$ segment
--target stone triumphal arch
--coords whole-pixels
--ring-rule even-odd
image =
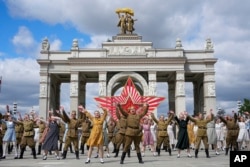
[[[167,49],[161,49],[153,48],[152,42],[143,42],[142,37],[136,34],[118,34],[108,41],[102,43],[102,47],[94,49],[79,48],[77,39],[73,40],[71,49],[68,51],[54,51],[49,49],[49,42],[47,38],[43,40],[41,54],[37,61],[40,65],[40,96],[39,100],[40,114],[45,116],[47,110],[52,109],[58,109],[60,105],[60,85],[63,83],[70,83],[70,110],[76,110],[79,104],[85,105],[86,95],[86,83],[99,83],[99,96],[110,96],[114,95],[115,91],[122,87],[125,83],[129,75],[136,84],[138,91],[145,96],[156,96],[156,86],[157,82],[164,82],[168,83],[168,94],[169,108],[174,110],[178,113],[185,110],[185,82],[193,82],[194,108],[194,112],[207,111],[211,108],[215,110],[216,102],[215,79],[215,74],[214,65],[217,60],[213,55],[214,52],[211,40],[207,38],[204,50],[183,50],[181,40],[177,38],[175,48]]]
[[[48,110],[52,109],[57,110],[60,104],[61,83],[70,83],[70,110],[76,110],[79,103],[85,106],[86,96],[86,83],[99,83],[99,96],[113,96],[118,89],[124,86],[129,75],[131,77],[141,95],[146,96],[157,96],[156,91],[157,82],[163,82],[168,83],[168,90],[163,90],[168,92],[168,96],[169,108],[174,110],[178,113],[186,110],[185,82],[189,82],[193,83],[194,112],[203,112],[212,109],[215,111],[216,105],[215,74],[214,66],[217,60],[214,56],[213,44],[210,39],[206,40],[204,49],[200,50],[184,50],[180,39],[177,39],[175,48],[165,49],[160,49],[154,48],[152,42],[146,42],[142,41],[142,36],[133,33],[134,28],[130,25],[130,29],[126,29],[126,25],[122,27],[126,22],[121,21],[120,13],[124,10],[117,10],[120,19],[119,24],[121,28],[121,32],[106,42],[103,42],[101,48],[91,49],[79,47],[77,39],[74,39],[70,50],[64,51],[50,50],[49,40],[45,38],[42,43],[42,47],[41,54],[37,61],[40,65],[40,86],[39,105],[40,115],[45,116]]]

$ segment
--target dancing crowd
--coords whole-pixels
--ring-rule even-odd
[[[108,110],[100,106],[93,114],[85,109],[82,105],[78,106],[78,110],[67,113],[62,105],[57,111],[48,111],[48,118],[40,117],[33,112],[28,113],[23,116],[18,112],[15,115],[8,111],[4,113],[0,113],[0,160],[10,158],[14,150],[14,159],[23,159],[27,150],[28,145],[31,150],[31,154],[35,160],[38,155],[42,155],[42,160],[47,160],[48,156],[54,154],[57,160],[62,160],[67,158],[68,151],[75,154],[76,159],[80,159],[80,154],[85,154],[87,149],[87,157],[85,161],[86,164],[91,163],[92,152],[96,153],[95,158],[100,158],[100,163],[104,163],[104,157],[111,158],[111,153],[109,146],[112,145],[114,155],[113,158],[117,158],[121,151],[120,164],[123,164],[126,156],[129,158],[133,149],[136,153],[139,163],[144,163],[142,158],[146,155],[148,148],[154,157],[160,156],[162,150],[167,151],[170,157],[173,151],[177,151],[177,158],[181,158],[181,151],[185,150],[187,158],[192,158],[192,150],[194,150],[194,157],[198,158],[199,151],[204,149],[206,158],[210,158],[211,151],[218,157],[223,151],[227,157],[229,151],[250,150],[249,140],[250,136],[250,116],[249,112],[244,112],[241,116],[235,113],[225,116],[215,115],[211,109],[205,116],[201,113],[191,116],[185,111],[176,115],[174,111],[169,111],[167,117],[161,115],[157,119],[153,113],[148,114],[148,104],[144,103],[138,108],[131,106],[125,110],[120,103],[116,105],[116,111],[115,115],[110,115]]]

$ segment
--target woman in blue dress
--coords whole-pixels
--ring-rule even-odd
[[[46,160],[47,158],[48,151],[54,151],[56,152],[56,156],[57,160],[60,160],[59,153],[58,145],[59,135],[59,122],[60,118],[55,116],[53,116],[50,112],[48,120],[48,124],[47,125],[49,129],[46,136],[42,146],[42,150],[44,150],[44,153],[43,160]]]
[[[3,141],[3,150],[2,159],[5,159],[6,157],[6,150],[9,143],[12,142],[14,151],[15,151],[15,155],[14,159],[18,159],[16,143],[16,137],[15,128],[15,124],[19,124],[18,123],[13,116],[9,113],[7,113],[6,117],[8,118],[6,119],[2,119],[1,122],[5,124],[6,124],[7,128],[7,131],[6,131],[2,141]]]

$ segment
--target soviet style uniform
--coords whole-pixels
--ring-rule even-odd
[[[42,143],[40,142],[42,137],[42,135],[46,127],[45,123],[41,121],[40,122],[38,126],[39,128],[39,140],[38,151],[37,155],[40,155],[41,153],[41,149]]]
[[[124,116],[120,115],[119,110],[116,110],[116,113],[118,120],[116,128],[117,128],[117,132],[115,136],[115,143],[116,147],[115,152],[115,157],[117,157],[119,153],[119,150],[122,143],[124,147],[125,145],[125,134],[127,126],[127,120]],[[128,149],[128,156],[130,156],[130,149]]]
[[[81,154],[84,154],[84,146],[88,139],[89,139],[91,127],[91,123],[89,119],[88,118],[84,118],[84,120],[81,125],[82,130],[81,141],[81,150],[82,150]],[[87,151],[89,148],[89,146],[87,146]],[[84,113],[83,115],[85,115]]]
[[[234,119],[230,120],[226,120],[222,117],[220,116],[221,121],[225,124],[228,130],[227,132],[226,141],[226,153],[224,154],[228,155],[229,146],[230,146],[231,144],[234,149],[234,151],[237,151],[237,139],[239,131],[239,127],[237,123],[237,115],[235,112],[234,117]]]
[[[76,159],[79,159],[79,153],[78,132],[78,128],[82,122],[83,121],[82,119],[70,118],[68,116],[65,111],[63,111],[61,117],[64,122],[68,124],[68,129],[65,143],[63,151],[63,157],[61,158],[65,159],[66,157],[68,148],[71,144],[72,141],[74,146],[76,157]],[[71,111],[75,114],[76,114],[76,111]]]
[[[157,125],[158,129],[157,127],[157,139],[156,150],[158,154],[159,157],[160,155],[161,145],[164,143],[165,146],[168,147],[169,155],[171,155],[171,148],[169,142],[169,137],[167,131],[167,127],[168,125],[172,120],[174,116],[173,114],[170,114],[169,118],[166,120],[157,120],[154,115],[155,114],[151,114],[151,116],[154,121]]]
[[[197,132],[197,136],[195,144],[195,157],[198,158],[198,150],[200,146],[201,141],[202,139],[205,148],[205,152],[208,159],[210,157],[209,155],[208,148],[209,144],[208,146],[207,128],[207,123],[213,120],[214,116],[213,117],[213,113],[210,118],[211,119],[196,119],[190,116],[188,116],[188,120],[189,119],[196,124],[198,128]]]
[[[15,126],[16,140],[17,148],[18,150],[21,143],[22,138],[24,130],[23,124],[16,124]]]
[[[108,138],[108,143],[107,147],[111,141],[112,142],[114,146],[115,149],[115,145],[114,141],[115,137],[114,139],[115,133],[116,123],[112,120],[113,121],[109,121],[107,124]]]
[[[24,120],[24,121],[20,123],[23,124],[24,131],[23,136],[20,147],[21,147],[21,151],[19,159],[23,159],[23,155],[25,150],[25,147],[28,145],[32,150],[33,158],[36,159],[36,155],[35,144],[36,144],[34,140],[34,134],[35,136],[34,128],[38,127],[34,121],[32,120]]]
[[[64,137],[65,129],[65,123],[61,121],[60,120],[59,127],[59,144],[60,142],[59,147],[59,151],[62,151],[63,137]]]
[[[123,110],[123,108],[118,103],[118,107],[120,111],[127,119],[127,126],[125,134],[125,144],[121,158],[120,164],[123,164],[126,154],[132,143],[133,141],[134,143],[137,154],[138,160],[139,158],[139,163],[143,163],[139,145],[140,145],[141,140],[142,136],[142,129],[140,125],[140,120],[147,114],[148,110],[148,104],[147,106],[143,106],[142,111],[142,113],[138,114],[130,114]]]

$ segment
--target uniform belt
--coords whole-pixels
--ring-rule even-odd
[[[231,129],[227,129],[230,130],[239,130],[235,128]]]
[[[156,129],[159,131],[166,131],[168,129]]]
[[[205,127],[197,127],[200,129],[208,129]]]

